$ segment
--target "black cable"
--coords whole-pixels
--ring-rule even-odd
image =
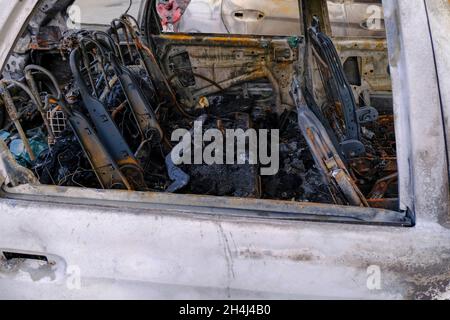
[[[131,8],[133,3],[133,0],[130,0],[129,3],[129,5],[127,9],[124,13],[124,15],[127,15]]]

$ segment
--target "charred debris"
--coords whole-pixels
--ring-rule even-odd
[[[320,31],[319,21],[315,20],[308,33],[312,54],[307,63],[317,65],[328,102],[319,106],[305,84],[303,73],[296,72],[287,84],[290,101],[280,104],[278,81],[264,68],[262,77],[241,76],[241,81],[218,82],[194,71],[187,52],[183,52],[168,61],[178,66],[178,72],[168,75],[153,44],[149,46],[133,16],[125,15],[112,22],[108,32],[83,30],[62,30],[54,26],[41,27],[38,34],[21,38],[12,59],[16,68],[6,68],[0,83],[0,139],[4,141],[19,164],[31,170],[42,184],[76,187],[243,197],[387,208],[396,210],[398,194],[393,111],[389,108],[377,109],[357,102],[345,76],[341,62],[330,38]],[[280,171],[274,176],[261,176],[257,165],[175,165],[169,157],[175,145],[170,139],[171,132],[180,128],[192,130],[194,121],[201,119],[204,129],[280,129]],[[191,106],[181,96],[195,82],[197,78],[213,89]],[[302,41],[289,39],[292,50]]]

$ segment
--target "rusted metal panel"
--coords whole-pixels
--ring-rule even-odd
[[[385,39],[367,39],[335,38],[334,41],[340,56],[343,63],[350,57],[359,57],[361,60],[361,74],[364,84],[370,92],[379,92],[381,91],[388,92],[392,91],[391,81],[389,72],[389,65],[387,47],[387,43]],[[359,92],[356,89],[355,92]]]
[[[52,198],[41,197],[44,202],[33,203],[19,200],[1,200],[0,205],[2,216],[0,248],[22,250],[62,257],[68,266],[77,267],[81,272],[81,288],[73,291],[67,284],[71,277],[49,283],[27,280],[19,282],[0,269],[0,284],[12,289],[0,293],[1,298],[27,297],[32,298],[90,298],[223,298],[358,298],[444,298],[448,292],[444,281],[449,279],[450,234],[448,229],[423,218],[417,227],[412,229],[355,226],[332,224],[280,221],[231,217],[230,212],[204,207],[202,211],[184,206],[164,206],[149,203],[142,209],[113,208],[106,203],[94,205],[85,199],[84,205],[66,204],[63,209],[51,203]],[[381,290],[373,289],[368,284],[370,266],[379,268],[381,273]],[[103,191],[97,197],[109,194]],[[61,196],[70,191],[60,191]],[[211,216],[198,214],[210,212]],[[29,277],[35,274],[31,269]]]
[[[235,84],[258,79],[265,78],[270,81],[279,97],[277,109],[280,111],[293,104],[290,92],[290,82],[297,68],[292,62],[303,57],[299,55],[305,43],[302,38],[276,37],[242,36],[233,35],[232,37],[223,36],[205,35],[165,34],[164,35],[152,37],[159,49],[159,56],[168,77],[172,78],[171,72],[168,68],[170,56],[183,52],[187,52],[190,58],[193,72],[203,77],[197,77],[195,86],[190,93],[185,90],[184,103],[189,106],[195,105],[200,97],[205,94],[214,92],[218,87],[227,88]],[[299,47],[292,47],[289,42],[291,39]],[[202,78],[214,80],[214,85]],[[289,52],[288,57],[280,56],[285,52]],[[298,63],[300,67],[302,62]]]

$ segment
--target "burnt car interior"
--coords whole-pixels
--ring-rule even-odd
[[[99,189],[261,199],[360,207],[399,211],[398,179],[392,95],[384,23],[381,17],[372,19],[375,27],[368,25],[369,8],[382,8],[381,1],[313,1],[165,0],[142,1],[139,19],[127,13],[112,18],[110,24],[82,24],[80,28],[70,28],[68,10],[74,0],[47,0],[40,3],[11,54],[0,79],[0,137],[20,166],[27,168],[42,185]],[[170,156],[176,145],[171,140],[171,133],[177,129],[193,130],[193,121],[202,121],[204,130],[249,129],[279,130],[280,169],[276,175],[260,176],[262,164],[226,165],[174,165]]]

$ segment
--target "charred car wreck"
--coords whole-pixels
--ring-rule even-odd
[[[67,9],[74,1],[48,1],[34,14],[9,60],[0,83],[0,140],[29,175],[45,185],[152,192],[164,192],[319,203],[398,210],[398,182],[394,120],[386,48],[380,48],[380,40],[334,41],[327,32],[328,27],[321,17],[307,14],[304,4],[299,22],[304,34],[284,36],[260,36],[165,33],[161,29],[175,31],[190,1],[160,1],[148,1],[144,16],[137,20],[127,13],[113,20],[108,28],[68,28]],[[260,169],[266,164],[175,164],[170,157],[178,142],[171,141],[171,134],[178,128],[193,132],[195,122],[201,122],[202,130],[213,129],[223,133],[228,129],[279,130],[279,171],[274,175],[260,175]],[[250,156],[247,150],[242,156],[247,160]]]

